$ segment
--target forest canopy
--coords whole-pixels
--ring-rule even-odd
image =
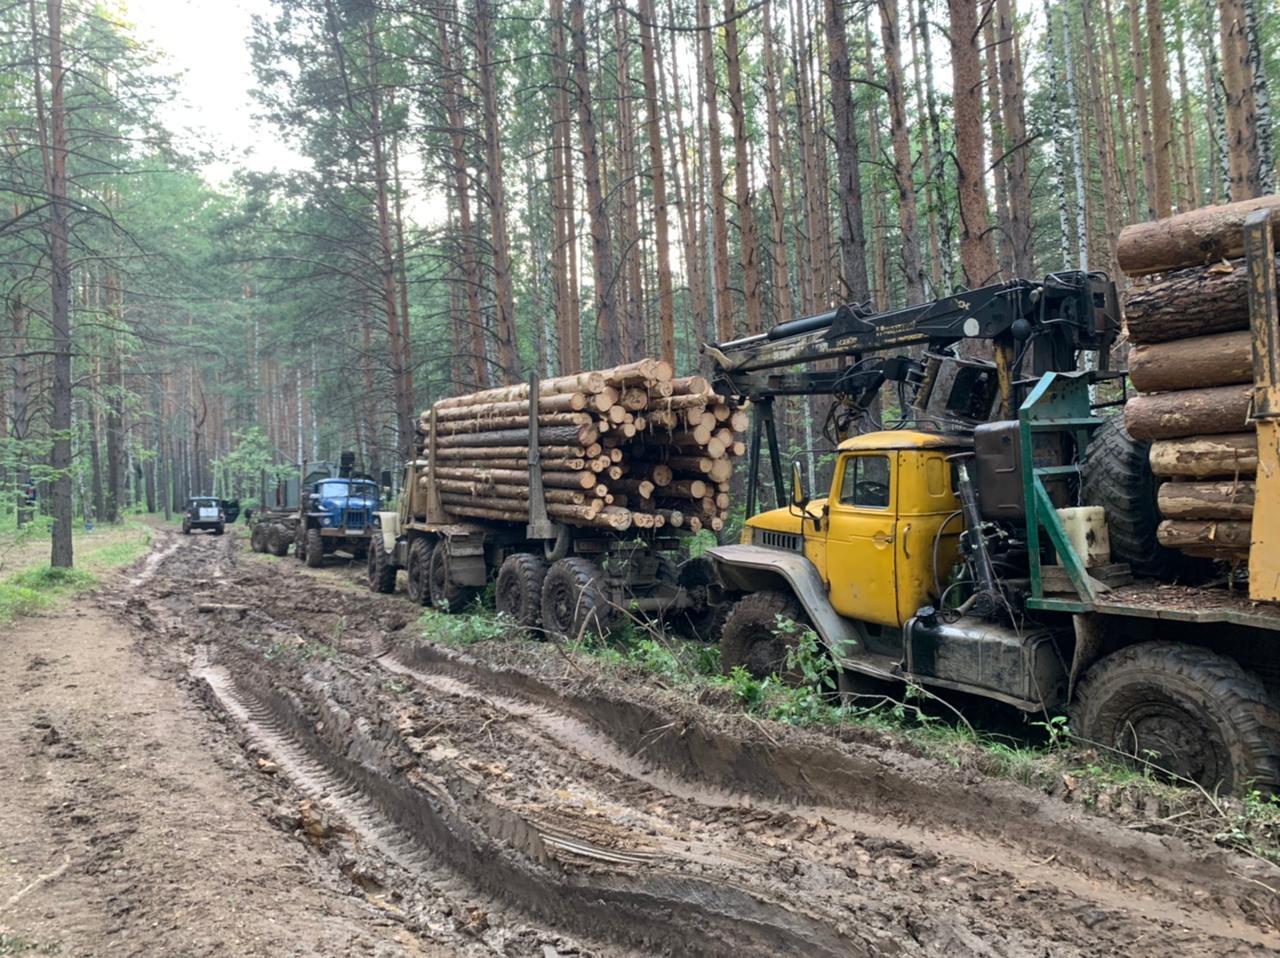
[[[1275,146],[1269,96],[1280,73],[1280,9],[1259,0],[700,0],[421,0],[261,0],[250,37],[254,102],[262,121],[305,160],[300,169],[208,176],[209,155],[166,127],[165,108],[182,84],[138,38],[126,3],[77,0],[0,0],[0,98],[5,138],[0,187],[0,523],[50,522],[54,565],[70,565],[72,524],[117,521],[127,510],[170,511],[196,493],[255,499],[262,474],[348,450],[375,476],[410,454],[418,410],[450,393],[658,355],[688,373],[703,367],[699,347],[850,302],[888,309],[1011,278],[1081,268],[1117,275],[1115,242],[1122,225],[1275,190]],[[815,448],[811,414],[794,414],[787,448]]]

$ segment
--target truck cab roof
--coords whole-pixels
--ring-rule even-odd
[[[839,444],[839,451],[870,451],[924,449],[954,449],[958,451],[972,448],[972,440],[964,436],[933,433],[918,430],[898,429],[889,429],[861,434],[845,440]]]

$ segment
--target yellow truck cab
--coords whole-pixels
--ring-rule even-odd
[[[709,550],[725,588],[742,595],[727,615],[722,651],[726,666],[741,664],[759,675],[780,669],[787,649],[776,633],[776,616],[810,621],[836,656],[851,667],[862,661],[872,673],[902,658],[902,627],[924,607],[937,604],[956,557],[963,522],[954,489],[951,457],[971,450],[970,439],[904,429],[873,432],[843,441],[838,448],[829,496],[811,499],[800,490],[793,490],[792,501],[785,507],[758,514],[747,521],[740,544]]]

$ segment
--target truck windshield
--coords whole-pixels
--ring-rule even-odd
[[[318,493],[324,497],[358,497],[374,499],[378,497],[377,487],[374,483],[366,481],[335,480],[320,482]]]

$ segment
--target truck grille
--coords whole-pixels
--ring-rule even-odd
[[[753,544],[789,551],[803,552],[803,537],[796,534],[790,534],[767,530],[754,529],[752,540]]]
[[[347,529],[363,529],[367,521],[365,510],[346,510],[344,524]]]

